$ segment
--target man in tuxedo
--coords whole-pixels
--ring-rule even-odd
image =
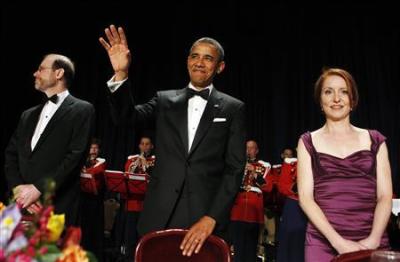
[[[45,192],[48,179],[55,181],[55,195],[52,202],[55,207],[55,213],[64,213],[66,217],[66,225],[76,225],[78,217],[80,188],[79,181],[81,168],[85,160],[94,119],[94,108],[90,103],[76,98],[69,94],[68,88],[71,86],[75,72],[74,65],[70,59],[62,55],[56,54],[47,54],[34,74],[35,82],[35,88],[46,95],[44,102],[23,112],[21,116],[16,130],[10,140],[5,152],[5,173],[9,188],[13,191],[15,200],[31,213],[37,212],[42,206],[40,198]]]
[[[147,191],[141,216],[138,225],[138,231],[142,235],[151,231],[169,228],[188,228],[189,230],[182,242],[181,247],[184,255],[190,256],[193,252],[197,253],[208,236],[212,233],[223,236],[226,231],[234,198],[239,189],[246,161],[245,138],[245,116],[244,103],[217,90],[212,83],[215,75],[221,73],[225,67],[223,47],[215,40],[210,38],[201,38],[192,45],[187,61],[190,82],[186,88],[177,90],[159,91],[153,99],[143,105],[134,105],[130,95],[130,86],[127,80],[131,57],[124,31],[112,25],[104,31],[108,42],[103,38],[98,39],[108,53],[115,74],[107,84],[112,94],[110,100],[114,108],[118,108],[119,116],[131,116],[135,119],[154,116],[156,120],[156,131],[155,144],[157,159]]]

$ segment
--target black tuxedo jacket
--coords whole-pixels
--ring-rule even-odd
[[[66,225],[77,224],[79,201],[79,180],[81,168],[85,160],[92,129],[94,122],[94,108],[91,104],[87,102],[68,95],[52,117],[42,134],[33,151],[31,149],[31,140],[42,110],[43,104],[34,107],[27,110],[22,113],[18,126],[11,139],[6,149],[5,156],[5,173],[8,183],[9,189],[22,184],[34,184],[37,189],[43,194],[45,191],[45,183],[47,178],[53,179],[56,184],[55,196],[53,200],[55,207],[55,213],[65,213],[66,217]]]
[[[150,101],[141,105],[132,105],[133,101],[130,94],[130,87],[127,80],[110,98],[114,108],[119,108],[118,112],[123,118],[130,117],[127,113],[136,118],[155,117],[156,121],[155,154],[157,158],[147,191],[143,208],[138,225],[139,234],[143,235],[148,232],[165,228],[184,185],[188,196],[190,225],[194,223],[205,214],[217,220],[217,230],[223,230],[229,221],[231,207],[235,196],[240,186],[245,166],[245,116],[244,103],[213,88],[202,116],[190,150],[188,152],[188,130],[187,111],[188,107],[187,88],[179,90],[161,91]],[[122,101],[130,98],[131,102]]]

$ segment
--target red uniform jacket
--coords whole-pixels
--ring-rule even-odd
[[[279,192],[278,187],[281,177],[282,165],[280,164],[276,164],[272,166],[271,171],[267,176],[266,178],[267,184],[266,189],[264,195],[264,205],[266,209],[274,213],[280,213],[284,202],[284,196]]]
[[[254,223],[264,223],[263,200],[263,191],[268,188],[266,180],[267,174],[269,173],[271,166],[269,163],[259,160],[260,161],[248,162],[248,163],[254,166],[255,171],[246,170],[243,179],[241,190],[237,195],[236,199],[231,211],[231,221],[240,221]]]
[[[92,166],[82,169],[80,177],[80,186],[82,191],[88,193],[94,194],[97,195],[104,185],[104,172],[106,169],[106,163],[105,159],[101,158],[96,158],[96,159],[92,164]]]
[[[297,159],[295,158],[285,158],[283,163],[282,166],[281,177],[279,182],[278,185],[279,192],[284,195],[293,199],[298,200],[297,183],[296,181],[297,177]]]

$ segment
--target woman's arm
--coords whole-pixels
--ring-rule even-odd
[[[379,247],[381,240],[381,238],[386,228],[388,221],[390,217],[392,206],[392,187],[391,172],[386,143],[384,141],[380,147],[378,151],[376,159],[377,163],[376,168],[377,194],[377,203],[374,214],[374,218],[372,228],[370,235],[366,238],[358,242],[370,249],[375,249]]]

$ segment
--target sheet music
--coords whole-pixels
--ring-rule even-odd
[[[105,173],[109,173],[120,174],[124,174],[124,172],[116,170],[105,170]]]
[[[141,175],[129,175],[129,179],[134,180],[145,181],[146,179],[146,177]]]

